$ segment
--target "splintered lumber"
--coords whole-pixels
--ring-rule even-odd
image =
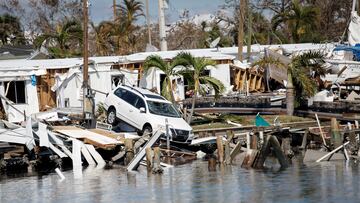
[[[287,168],[289,165],[289,163],[285,155],[282,150],[279,142],[276,136],[271,136],[270,140],[269,140],[272,147],[279,162],[281,166],[281,168]]]
[[[48,130],[49,139],[50,137],[50,142],[57,146],[61,148],[66,155],[72,159],[72,154],[70,150],[65,146],[63,141],[58,138],[53,132],[49,131]]]
[[[343,137],[340,132],[339,127],[339,125],[336,118],[332,118],[331,121],[331,138],[334,148],[337,148],[342,145],[343,141]]]
[[[231,151],[230,154],[230,160],[225,160],[230,163],[231,163],[234,158],[235,158],[237,154],[239,154],[242,148],[240,140]]]
[[[145,157],[145,152],[147,147],[152,147],[155,142],[159,139],[162,133],[161,131],[156,131],[145,145],[135,156],[132,161],[131,161],[127,167],[127,170],[130,171],[135,170],[139,164],[141,160]]]
[[[218,159],[220,163],[223,163],[224,161],[224,149],[223,145],[222,136],[217,136],[217,141],[216,139],[217,147]]]
[[[251,167],[253,164],[256,158],[258,152],[259,151],[255,150],[250,149],[245,152],[245,156],[243,161],[241,167],[246,168],[251,168]]]

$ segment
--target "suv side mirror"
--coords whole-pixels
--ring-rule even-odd
[[[140,109],[139,107],[140,113],[146,113],[146,111],[144,107],[140,107]]]

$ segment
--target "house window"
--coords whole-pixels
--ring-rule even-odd
[[[4,82],[5,93],[7,98],[16,104],[22,104],[26,103],[25,83],[25,81],[11,81],[9,82]]]
[[[122,74],[118,75],[115,75],[111,76],[111,85],[112,89],[114,89],[119,86],[119,85],[124,84],[125,80],[124,82],[124,75]]]

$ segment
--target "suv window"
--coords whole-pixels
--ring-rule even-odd
[[[138,98],[139,97],[135,94],[129,91],[126,91],[126,93],[121,95],[121,98],[124,100],[128,103],[134,106],[135,106],[136,102]]]
[[[138,98],[138,99],[135,107],[139,109],[142,107],[146,109],[145,103],[144,100],[139,97]]]
[[[114,94],[120,98],[122,98],[122,95],[125,95],[127,92],[127,90],[121,88],[117,88],[119,89],[115,90]]]

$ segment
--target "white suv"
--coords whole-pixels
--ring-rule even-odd
[[[191,126],[182,118],[177,110],[172,103],[168,101],[163,97],[148,90],[144,89],[127,86],[120,86],[108,94],[105,100],[104,105],[107,110],[107,120],[109,124],[116,125],[119,120],[123,121],[139,130],[141,133],[148,133],[160,129],[164,130],[166,119],[168,120],[170,134],[173,141],[186,142],[191,142],[194,136]]]

